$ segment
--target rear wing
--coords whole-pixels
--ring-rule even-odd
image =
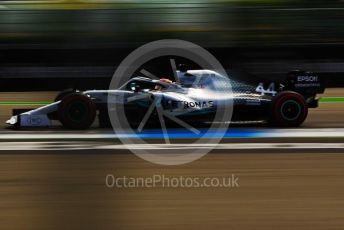
[[[326,87],[326,85],[323,79],[317,74],[312,72],[300,71],[293,71],[288,73],[286,81],[284,84],[287,90],[291,90],[300,93],[301,95],[308,96],[319,94],[323,93]]]
[[[283,84],[284,86],[284,90],[289,90],[294,91],[300,94],[305,98],[306,102],[310,108],[314,108],[318,107],[318,99],[315,95],[324,93],[326,87],[326,83],[324,79],[323,79],[317,74],[312,72],[302,71],[292,71],[287,74],[287,78]]]

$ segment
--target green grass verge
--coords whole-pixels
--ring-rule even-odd
[[[0,101],[0,105],[46,105],[52,103],[54,103],[49,101],[45,101],[29,102],[23,102],[17,101],[19,102],[7,101],[2,101],[1,103]]]
[[[321,97],[320,102],[338,102],[336,103],[340,102],[344,102],[344,97],[324,97],[326,98],[322,98]]]

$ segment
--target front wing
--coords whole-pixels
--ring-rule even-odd
[[[53,103],[27,112],[12,116],[10,119],[6,121],[6,124],[10,125],[14,127],[51,127],[52,123],[48,115],[49,114],[57,111],[60,101]]]

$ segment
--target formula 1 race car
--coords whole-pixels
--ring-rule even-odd
[[[32,110],[18,114],[14,114],[6,123],[15,127],[48,127],[52,125],[52,120],[59,120],[66,129],[87,129],[93,124],[97,115],[101,124],[109,123],[108,103],[121,104],[125,109],[125,115],[130,124],[142,124],[143,118],[154,123],[160,119],[153,119],[156,114],[153,110],[148,119],[147,114],[155,98],[160,97],[159,106],[164,110],[168,110],[170,114],[184,121],[211,122],[218,107],[227,100],[232,100],[233,114],[230,120],[234,122],[261,121],[273,126],[294,127],[301,125],[307,117],[308,108],[318,108],[318,100],[315,95],[324,92],[324,86],[317,75],[310,72],[295,71],[289,73],[285,81],[281,83],[272,82],[267,84],[261,83],[254,85],[227,78],[212,70],[179,70],[176,75],[178,78],[176,82],[164,79],[156,80],[138,76],[131,79],[117,90],[96,90],[80,92],[71,91],[61,93],[54,103]],[[121,100],[109,99],[111,95],[120,96]]]

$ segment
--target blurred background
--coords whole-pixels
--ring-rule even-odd
[[[294,229],[298,230],[311,229],[343,229],[344,223],[344,163],[344,100],[342,88],[327,89],[319,108],[310,111],[306,123],[300,129],[265,129],[261,127],[234,129],[234,133],[242,133],[244,138],[223,139],[223,147],[190,164],[169,167],[151,164],[122,149],[118,139],[80,141],[80,135],[92,135],[112,134],[112,130],[66,131],[59,128],[36,130],[5,130],[4,122],[12,115],[12,109],[36,108],[52,102],[59,91],[71,87],[81,89],[107,89],[111,78],[119,63],[132,51],[145,43],[160,39],[181,39],[196,43],[211,52],[226,69],[246,73],[254,78],[282,79],[290,70],[299,69],[316,72],[328,82],[328,87],[344,87],[344,1],[336,0],[169,0],[0,0],[0,229],[147,229],[151,230],[182,229]],[[152,188],[110,189],[105,186],[105,178],[108,173],[118,176],[145,177],[153,175],[203,177],[207,176],[224,177],[234,174],[240,177],[238,189],[212,188]],[[251,133],[273,133],[274,137],[267,140]],[[65,139],[59,139],[54,135],[60,135]],[[102,146],[114,146],[108,149]]]
[[[344,71],[343,64],[344,52],[344,2],[339,0],[318,1],[314,0],[222,0],[176,0],[172,1],[162,0],[41,0],[6,1],[0,0],[0,91],[44,90],[60,90],[67,87],[88,88],[107,88],[109,80],[117,66],[132,50],[148,42],[160,39],[181,39],[193,42],[207,49],[217,57],[227,69],[237,69],[253,74],[271,78],[279,78],[292,69],[303,69],[323,74],[329,81],[329,87],[344,85],[341,76]],[[18,86],[18,78],[23,83]]]
[[[27,48],[89,48],[133,48],[150,41],[165,38],[175,38],[189,40],[209,48],[291,46],[301,45],[336,44],[343,44],[344,32],[341,25],[343,18],[343,2],[339,0],[314,1],[304,0],[297,1],[285,0],[187,0],[176,0],[172,1],[160,0],[67,0],[60,1],[50,0],[11,1],[0,1],[1,17],[1,36],[2,48],[16,47]]]

